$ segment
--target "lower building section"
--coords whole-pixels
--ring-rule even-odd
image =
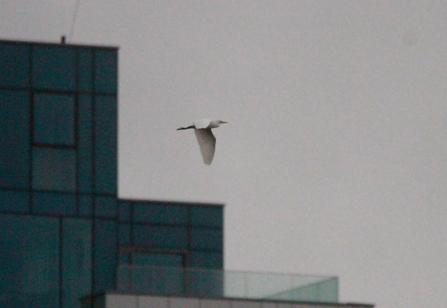
[[[170,296],[143,296],[115,294],[106,294],[91,298],[85,298],[83,302],[85,308],[93,307],[98,308],[321,308],[371,308],[375,306],[368,304],[361,304],[349,303],[345,304],[335,303],[320,303],[298,302],[263,300],[252,300],[224,298],[204,298],[192,297]]]

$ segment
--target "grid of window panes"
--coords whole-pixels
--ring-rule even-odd
[[[167,202],[120,200],[119,209],[119,242],[120,248],[119,255],[120,263],[137,265],[174,267],[181,266],[200,268],[216,268],[221,269],[223,265],[223,206]]]
[[[117,89],[117,48],[112,48],[47,44],[38,44],[1,41],[0,46],[0,100],[2,105],[0,110],[1,132],[1,150],[2,164],[0,168],[0,187],[28,192],[32,190],[39,199],[38,192],[46,193],[63,192],[73,196],[77,193],[116,195]],[[78,211],[78,206],[65,209],[71,214]],[[39,211],[53,211],[48,208],[38,208]],[[34,211],[31,204],[30,212]]]
[[[100,287],[114,272],[107,273],[107,278],[101,271],[108,260],[102,261],[103,256],[98,250],[102,243],[113,244],[104,252],[116,251],[117,221],[104,219],[94,213],[109,205],[106,211],[113,212],[116,207],[116,137],[117,95],[117,48],[0,41],[0,174],[0,265],[2,274],[0,280],[0,307],[79,307],[79,297],[90,294],[96,285]]]
[[[121,263],[216,268],[222,268],[222,207],[193,204],[122,200],[116,198],[117,148],[117,48],[0,41],[0,279],[0,307],[34,307],[63,308],[80,307],[80,297],[115,289],[117,265]]]

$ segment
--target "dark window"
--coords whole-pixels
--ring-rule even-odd
[[[119,226],[119,244],[122,245],[130,245],[131,243],[130,238],[131,240],[130,229],[130,224],[122,223],[120,223]]]
[[[223,263],[222,252],[197,252],[193,251],[191,254],[191,267],[198,268],[211,268],[222,269],[223,267]]]
[[[117,52],[114,50],[95,50],[95,91],[102,93],[109,93],[113,94],[117,92]]]
[[[92,215],[92,209],[93,199],[92,195],[79,195],[79,215],[82,216],[91,217]]]
[[[51,193],[46,193],[34,192],[33,195],[33,207],[32,209],[33,213],[45,214],[62,215],[76,215],[76,196],[71,194]]]
[[[33,86],[38,89],[64,90],[75,91],[76,86],[75,77],[75,51],[76,50],[64,47],[59,48],[52,46],[33,46]]]
[[[29,94],[25,91],[10,91],[0,90],[0,183],[0,187],[7,188],[19,188],[28,189],[30,184],[29,182],[30,174],[29,151],[30,151],[29,130],[30,115],[29,114]]]
[[[44,144],[73,146],[75,143],[75,103],[74,96],[70,95],[48,94],[35,94],[34,97],[34,142]]]
[[[15,213],[29,213],[29,192],[24,192],[8,191],[0,190],[0,211],[10,212]]]
[[[96,293],[113,290],[115,285],[115,273],[117,262],[117,256],[116,252],[117,242],[117,225],[115,221],[107,221],[96,219],[94,227],[94,267],[93,284],[94,288],[93,292]]]
[[[120,252],[119,255],[119,263],[122,264],[130,264],[130,254],[126,252]],[[129,272],[127,268],[122,271],[122,275],[117,278],[119,279],[126,279],[126,274],[130,273]],[[120,275],[120,272],[118,272],[118,275]],[[122,282],[123,281],[120,281],[120,285]]]
[[[63,297],[62,307],[80,307],[80,298],[91,294],[91,235],[92,227],[90,221],[83,219],[64,219],[62,225],[63,238],[62,247],[62,299]]]
[[[59,228],[58,219],[54,218],[2,215],[0,219],[0,248],[0,288],[1,292],[0,307],[25,307],[48,308],[59,307]]]
[[[136,246],[141,246],[163,248],[187,248],[187,227],[161,226],[156,226],[134,225],[134,241]]]
[[[79,52],[79,90],[88,92],[92,91],[92,51],[89,49],[80,49]]]
[[[116,218],[117,214],[117,202],[116,197],[101,196],[97,196],[96,198],[95,196],[95,217],[114,218]]]
[[[85,95],[80,95],[78,104],[79,120],[79,146],[78,144],[79,152],[79,188],[80,192],[85,193],[92,193],[92,173],[93,175],[92,167],[93,169],[92,160],[93,150],[92,143],[92,113],[91,96]]]
[[[182,267],[184,263],[184,255],[180,253],[160,253],[138,252],[133,253],[133,264],[136,265],[152,266],[161,267]]]
[[[119,220],[122,221],[130,221],[131,204],[128,202],[123,201],[119,201]]]
[[[180,224],[187,225],[188,219],[187,206],[173,205],[165,204],[143,203],[134,203],[134,220],[137,222],[145,222],[161,224]]]
[[[0,46],[0,85],[4,86],[27,87],[29,83],[29,68],[30,64],[29,53],[29,45],[21,44],[12,44],[2,43]]]
[[[196,206],[191,207],[191,224],[194,226],[207,226],[222,227],[223,223],[223,211],[221,207],[212,207]]]
[[[32,185],[34,189],[41,190],[46,190],[69,191],[74,192],[76,187],[75,174],[75,150],[57,149],[35,148],[33,150],[33,178]]]
[[[193,228],[191,232],[192,242],[192,248],[200,250],[207,250],[222,251],[222,230],[217,230],[201,228]]]
[[[117,166],[116,162],[117,158],[117,154],[116,150],[117,146],[116,124],[117,109],[116,100],[114,97],[98,96],[95,102],[95,111],[94,115],[95,121],[95,191],[98,193],[105,193],[116,194],[116,172]]]

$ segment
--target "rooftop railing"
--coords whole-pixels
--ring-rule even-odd
[[[143,295],[147,294],[180,295],[188,295],[202,297],[217,297],[275,300],[338,303],[338,278],[317,276],[246,272],[232,271],[225,271],[214,269],[205,269],[170,267],[135,266],[129,265],[120,265],[117,270],[118,277],[117,292]]]

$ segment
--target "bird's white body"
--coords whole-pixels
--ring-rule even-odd
[[[222,122],[223,121],[205,119],[201,119],[199,120],[195,120],[193,123],[195,129],[201,129],[216,128],[220,126],[220,122]]]
[[[220,126],[220,124],[226,124],[227,122],[216,120],[203,119],[194,121],[192,126],[183,127],[176,130],[194,129],[195,134],[199,145],[203,160],[205,164],[210,165],[213,159],[215,151],[216,138],[214,136],[211,130],[212,128],[216,128]]]

